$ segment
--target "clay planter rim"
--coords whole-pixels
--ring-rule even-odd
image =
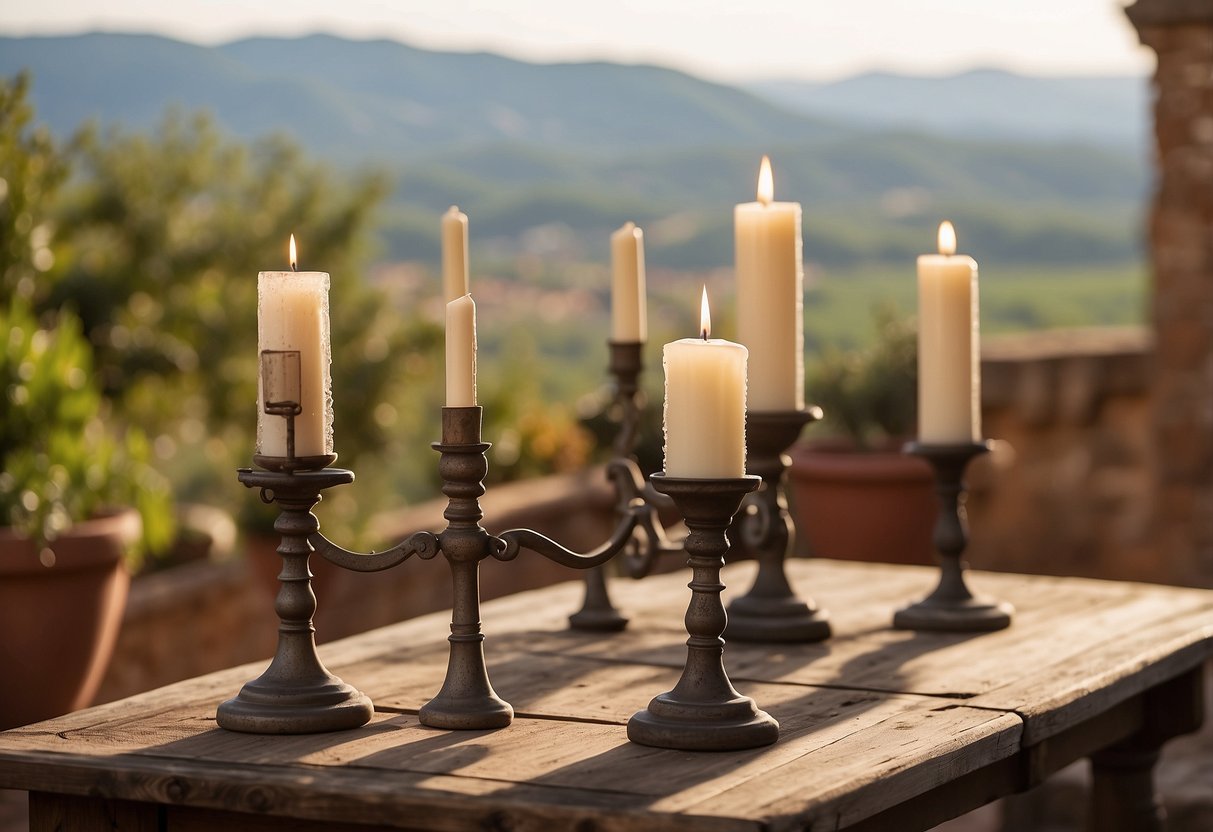
[[[117,641],[131,581],[125,558],[128,548],[142,533],[141,517],[134,509],[121,509],[72,526],[48,546],[55,555],[53,566],[43,565],[38,556],[42,546],[9,528],[0,529],[0,633],[0,663],[11,675],[0,688],[0,729],[39,721],[89,705],[102,680]]]
[[[127,507],[104,510],[95,518],[74,524],[62,533],[59,539],[69,539],[73,542],[66,557],[56,545],[56,540],[46,544],[57,557],[52,568],[63,571],[89,569],[124,558],[125,547],[138,540],[142,532],[142,519],[135,509]],[[47,569],[39,560],[40,548],[31,538],[15,531],[12,527],[0,526],[0,576]]]
[[[904,443],[901,439],[890,440],[871,450],[857,448],[853,441],[843,438],[826,438],[806,441],[793,446],[788,452],[792,459],[791,476],[821,481],[843,480],[849,483],[868,481],[887,483],[931,481],[933,477],[929,464],[923,459],[902,453],[901,448]],[[811,466],[811,472],[805,469],[805,465]]]

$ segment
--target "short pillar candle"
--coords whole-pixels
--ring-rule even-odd
[[[329,273],[300,271],[261,271],[258,276],[258,355],[265,351],[295,351],[299,353],[300,410],[295,419],[295,456],[312,457],[331,454],[333,450],[329,315]],[[287,454],[287,422],[283,418],[266,414],[261,371],[258,371],[258,394],[257,451],[262,456],[286,458]],[[294,236],[290,241],[290,261],[293,270],[297,263]]]
[[[682,339],[665,345],[663,355],[665,378],[665,476],[684,478],[734,478],[745,476],[745,430],[747,350],[745,346],[721,339],[710,339],[710,317],[705,286],[701,304],[701,338]]]

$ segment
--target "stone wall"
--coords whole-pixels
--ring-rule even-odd
[[[1213,5],[1205,0],[1139,0],[1126,11],[1142,39],[1158,55],[1154,80],[1156,188],[1149,222],[1149,239],[1153,269],[1153,323],[1156,334],[1156,373],[1154,378],[1152,428],[1157,461],[1156,552],[1180,573],[1184,582],[1205,582],[1213,572]]]
[[[969,477],[971,490],[968,506],[972,536],[968,557],[976,566],[998,570],[1164,582],[1193,582],[1184,566],[1157,556],[1152,535],[1154,453],[1150,425],[1151,338],[1144,328],[1095,328],[1030,334],[989,339],[982,345],[983,423],[985,435],[998,441],[994,453],[974,465]]]

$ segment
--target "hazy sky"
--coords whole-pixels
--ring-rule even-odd
[[[1117,0],[750,0],[615,0],[609,3],[569,0],[293,0],[51,0],[0,0],[0,31],[6,34],[63,33],[95,29],[154,32],[209,44],[250,34],[299,34],[322,30],[358,37],[385,37],[440,49],[486,49],[533,60],[602,59],[672,65],[715,78],[736,79],[775,76],[829,78],[875,68],[932,74],[980,66],[997,66],[1035,74],[1140,74],[1149,71],[1150,55],[1142,49]]]

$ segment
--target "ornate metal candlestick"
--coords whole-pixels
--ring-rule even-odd
[[[730,602],[725,636],[730,640],[765,642],[814,642],[829,638],[831,631],[827,613],[816,606],[812,599],[800,599],[792,591],[783,566],[793,547],[795,528],[787,509],[784,481],[790,460],[785,451],[795,442],[805,425],[822,418],[820,407],[811,407],[801,411],[777,412],[749,412],[746,417],[747,471],[761,477],[763,485],[758,491],[747,496],[736,526],[742,547],[757,553],[758,571],[750,591]]]
[[[589,554],[576,553],[530,530],[512,530],[494,538],[479,524],[484,515],[477,499],[485,493],[483,481],[489,469],[485,451],[491,446],[481,441],[482,407],[445,407],[442,411],[442,441],[433,446],[441,455],[439,470],[449,504],[444,514],[449,526],[438,535],[421,531],[394,547],[381,553],[361,554],[338,547],[316,532],[310,539],[318,552],[335,564],[356,571],[377,571],[394,566],[415,554],[428,559],[441,550],[451,565],[454,593],[448,670],[440,692],[419,711],[419,721],[426,726],[450,729],[487,729],[504,727],[511,722],[514,710],[493,691],[485,662],[481,627],[478,568],[481,561],[491,556],[501,560],[511,560],[525,547],[567,567],[586,568],[603,564],[627,545],[637,527],[648,528],[648,507],[640,503],[631,506],[609,541]]]
[[[1008,603],[973,595],[965,584],[961,556],[968,543],[967,521],[964,510],[965,491],[963,473],[970,460],[989,451],[989,442],[948,445],[908,443],[904,451],[924,458],[933,466],[940,506],[934,533],[934,544],[940,556],[941,573],[939,584],[927,597],[896,612],[893,625],[901,629],[947,631],[990,631],[1005,628],[1011,623],[1013,607]]]
[[[620,409],[620,428],[613,444],[613,459],[608,468],[608,474],[615,488],[618,516],[624,517],[638,498],[651,505],[659,504],[661,495],[646,489],[644,478],[635,462],[634,453],[638,437],[641,408],[640,399],[639,376],[643,368],[643,343],[609,341],[609,369],[615,380],[615,400]],[[569,627],[580,630],[614,632],[625,628],[629,619],[614,606],[609,596],[606,578],[606,566],[588,569],[584,575],[585,593],[582,608],[569,616]],[[623,566],[625,573],[634,578],[642,578],[651,571],[657,555],[681,551],[681,544],[669,541],[654,512],[645,515],[645,536],[634,538]]]
[[[260,677],[245,684],[237,696],[221,704],[216,713],[218,726],[235,731],[264,734],[295,734],[354,729],[368,722],[373,712],[371,699],[327,671],[317,655],[312,620],[317,605],[310,584],[309,556],[313,550],[307,538],[317,532],[319,523],[311,510],[320,500],[323,489],[354,481],[353,472],[326,467],[336,460],[336,455],[295,457],[295,418],[300,412],[298,351],[266,351],[261,354],[266,413],[286,418],[286,457],[255,455],[253,460],[263,470],[239,469],[239,480],[247,487],[260,489],[262,500],[281,507],[274,528],[283,538],[278,550],[284,561],[275,609],[280,619],[277,649],[269,667]]]
[[[735,479],[698,479],[670,478],[658,473],[651,478],[655,490],[670,496],[681,511],[690,531],[684,545],[693,574],[690,585],[692,595],[685,618],[689,638],[687,658],[681,678],[673,690],[656,696],[645,709],[631,716],[627,729],[629,739],[643,745],[688,750],[734,750],[769,745],[778,739],[779,723],[734,689],[722,664],[726,615],[721,599],[720,571],[730,544],[725,534],[745,495],[759,487],[760,477],[751,475]]]

